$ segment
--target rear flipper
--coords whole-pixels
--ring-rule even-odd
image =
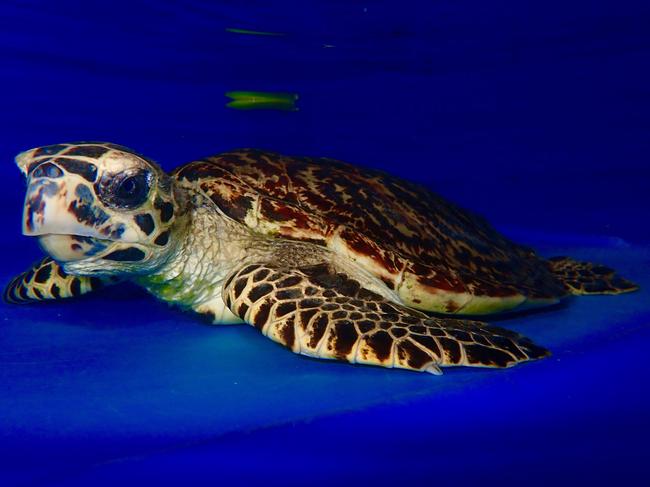
[[[573,260],[567,257],[554,257],[548,260],[549,267],[557,279],[561,281],[569,292],[575,295],[604,294],[619,294],[638,290],[639,286],[632,282],[619,276],[613,269],[600,265],[587,262],[581,262]]]
[[[106,277],[73,276],[66,273],[59,264],[49,257],[45,258],[35,264],[27,271],[15,277],[6,287],[3,296],[5,302],[16,304],[47,300],[53,300],[79,296],[101,288],[108,284],[115,283],[117,279]]]

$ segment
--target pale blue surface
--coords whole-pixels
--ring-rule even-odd
[[[0,440],[11,447],[0,460],[1,470],[19,479],[62,478],[72,481],[82,472],[94,483],[105,475],[124,476],[131,465],[148,468],[151,463],[172,469],[176,462],[197,462],[236,477],[236,466],[215,457],[208,461],[212,445],[227,433],[248,434],[355,411],[360,415],[355,427],[363,427],[364,410],[377,405],[394,405],[397,409],[383,411],[376,427],[395,429],[382,423],[413,421],[417,438],[418,428],[431,429],[437,450],[447,441],[456,442],[455,425],[437,417],[448,415],[462,421],[484,403],[510,411],[485,423],[487,430],[515,421],[537,429],[536,416],[554,430],[562,425],[551,422],[547,411],[576,420],[586,419],[582,413],[602,415],[606,411],[619,416],[630,408],[635,411],[650,405],[648,392],[641,388],[634,395],[626,388],[623,397],[614,399],[609,395],[623,384],[633,385],[647,343],[650,309],[646,292],[613,297],[585,297],[553,311],[503,319],[500,324],[522,332],[553,351],[552,358],[503,371],[447,369],[443,377],[312,360],[289,353],[246,326],[208,326],[143,294],[114,290],[103,296],[41,306],[2,306],[1,310],[3,351],[0,357]],[[545,249],[554,253],[570,253],[576,257],[607,262],[648,288],[649,249],[617,245],[596,249],[574,247]],[[348,445],[365,441],[342,429],[340,441]],[[583,398],[576,404],[565,374],[573,377],[576,393]],[[528,403],[523,410],[512,411],[512,400]],[[612,363],[616,356],[609,348],[622,352],[623,362]],[[449,397],[462,408],[445,409]],[[319,439],[305,438],[305,450]],[[566,397],[552,394],[560,384]],[[561,442],[574,441],[559,430]],[[534,410],[527,409],[534,400],[542,401]],[[264,472],[250,471],[251,480]],[[414,451],[413,461],[426,453]],[[118,459],[118,464],[100,465]],[[558,446],[547,438],[550,447]]]

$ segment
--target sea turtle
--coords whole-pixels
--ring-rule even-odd
[[[27,180],[22,233],[37,237],[48,257],[14,279],[5,290],[5,300],[16,303],[78,296],[119,280],[134,281],[162,300],[208,316],[213,323],[246,322],[294,352],[314,357],[436,373],[444,366],[506,367],[549,354],[522,335],[466,317],[553,304],[572,294],[617,294],[637,288],[607,267],[560,258],[546,260],[499,234],[483,219],[448,202],[423,187],[376,171],[325,158],[290,157],[258,150],[238,150],[191,162],[167,174],[153,161],[125,147],[109,143],[85,142],[45,146],[20,153],[15,160]]]

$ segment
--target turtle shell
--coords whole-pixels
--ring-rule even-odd
[[[230,152],[190,163],[176,170],[173,175],[178,179],[196,184],[231,218],[265,235],[312,242],[329,248],[352,259],[381,279],[398,294],[406,305],[423,310],[447,313],[480,314],[501,311],[523,305],[550,304],[567,294],[565,289],[553,276],[547,264],[530,249],[514,243],[500,234],[483,219],[445,200],[422,186],[396,178],[379,171],[357,167],[328,158],[289,157],[274,153],[248,149]]]

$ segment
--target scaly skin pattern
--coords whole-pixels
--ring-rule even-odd
[[[340,360],[355,363],[430,372],[439,375],[441,366],[458,366],[507,367],[517,363],[546,356],[548,352],[520,335],[513,332],[474,321],[434,318],[390,301],[375,293],[364,288],[359,281],[337,271],[331,264],[324,263],[291,269],[265,264],[251,264],[233,273],[225,282],[223,291],[225,304],[243,320],[253,325],[266,336],[297,353],[319,358]]]
[[[102,288],[107,285],[113,284],[119,281],[118,277],[108,276],[100,277],[78,276],[67,274],[59,264],[49,257],[46,257],[36,263],[28,270],[18,275],[6,286],[3,297],[5,302],[13,304],[19,304],[37,301],[54,300],[73,297],[77,297]]]
[[[579,262],[567,257],[555,257],[548,260],[548,264],[554,274],[559,277],[566,289],[574,295],[604,294],[615,295],[637,290],[638,286],[630,281],[616,274],[614,270],[605,266],[587,262]]]
[[[192,203],[185,216],[187,220],[183,226],[177,229],[174,236],[175,250],[165,263],[154,271],[134,277],[134,281],[144,287],[158,298],[181,307],[207,316],[209,320],[218,323],[234,323],[242,321],[224,306],[221,296],[221,287],[227,273],[253,251],[255,238],[247,228],[220,215],[219,211],[209,199],[191,187],[184,188],[190,196]]]

